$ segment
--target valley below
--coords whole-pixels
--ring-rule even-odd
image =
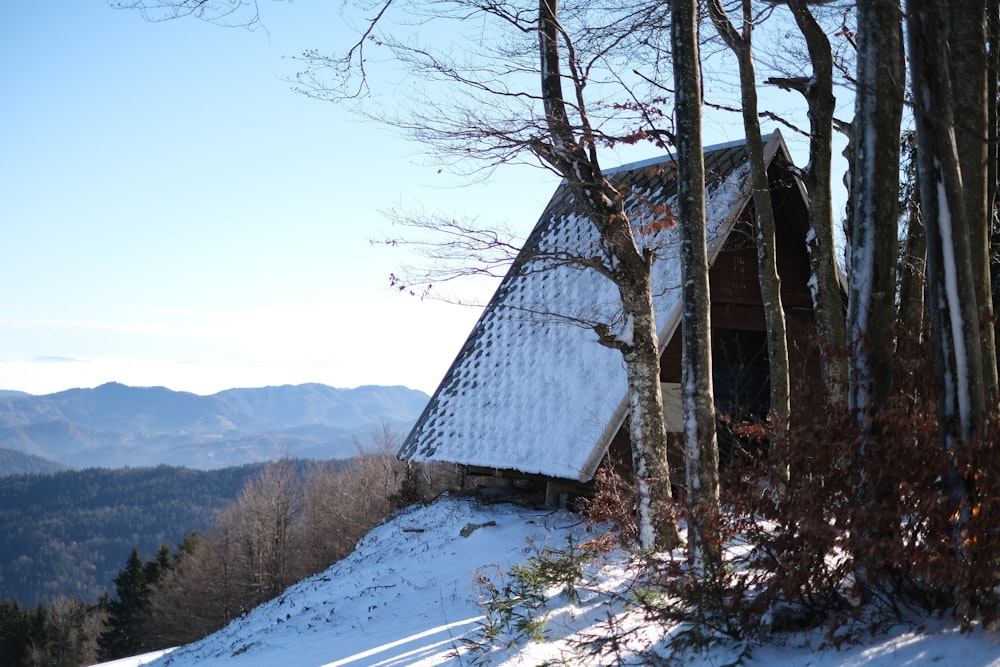
[[[134,547],[147,559],[165,545],[176,546],[187,536],[210,529],[218,510],[235,500],[247,481],[259,475],[269,461],[292,459],[304,475],[312,468],[339,469],[353,456],[386,446],[388,439],[403,437],[427,402],[427,394],[404,387],[368,386],[345,390],[318,384],[228,390],[207,397],[158,387],[131,387],[112,382],[92,389],[77,389],[41,396],[10,392],[0,393],[0,597],[30,607],[65,596],[93,602],[112,587],[112,581]]]

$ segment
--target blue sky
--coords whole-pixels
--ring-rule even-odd
[[[298,71],[292,56],[311,46],[334,52],[354,36],[328,2],[317,0],[261,4],[266,30],[227,29],[188,19],[150,25],[135,12],[111,10],[102,0],[14,2],[0,6],[3,105],[0,109],[0,388],[42,393],[112,381],[209,393],[226,388],[316,381],[344,387],[366,384],[402,384],[432,392],[478,315],[475,309],[415,299],[389,289],[388,274],[414,259],[403,250],[374,246],[368,241],[391,233],[382,211],[398,205],[469,214],[483,212],[529,230],[557,183],[549,173],[527,168],[505,170],[483,185],[455,187],[463,181],[437,169],[419,147],[380,127],[360,122],[338,107],[294,93],[286,79]]]
[[[370,244],[393,233],[383,212],[394,207],[478,217],[481,222],[507,224],[526,235],[558,183],[552,174],[534,167],[501,167],[487,182],[470,185],[395,132],[362,120],[339,107],[295,93],[288,81],[302,66],[292,57],[310,47],[335,54],[356,38],[333,3],[323,0],[260,3],[265,30],[225,28],[190,19],[148,24],[137,12],[114,10],[103,0],[37,1],[0,3],[0,74],[3,93],[0,124],[0,388],[46,393],[111,381],[205,393],[231,388],[317,381],[344,388],[365,384],[402,384],[429,392],[434,390],[478,316],[476,309],[403,296],[388,287],[388,274],[420,260],[399,249]],[[741,138],[740,119],[731,115],[706,123],[706,144]],[[494,285],[467,287],[485,301]],[[605,166],[625,160],[612,155]]]

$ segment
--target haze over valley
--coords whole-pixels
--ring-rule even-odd
[[[400,386],[364,386],[346,390],[318,384],[226,390],[206,397],[159,387],[132,387],[109,382],[92,389],[76,389],[39,396],[16,392],[0,392],[0,451],[4,473],[53,471],[62,468],[104,467],[109,468],[169,465],[208,470],[283,458],[346,459],[371,440],[372,431],[385,427],[405,433],[428,401],[426,393]]]
[[[377,450],[404,436],[428,400],[426,393],[400,386],[364,386],[347,390],[316,384],[226,390],[206,397],[159,387],[132,387],[110,382],[92,389],[76,389],[40,396],[11,391],[0,392],[0,568],[0,599],[15,600],[29,608],[67,595],[94,603],[124,564],[132,547],[145,558],[152,557],[162,545],[177,546],[187,535],[211,529],[218,511],[234,501],[247,482],[259,476],[269,461],[291,458],[302,476],[318,470],[341,471],[356,454]]]

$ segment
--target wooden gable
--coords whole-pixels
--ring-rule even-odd
[[[803,196],[796,182],[787,178],[782,167],[773,164],[771,171],[772,201],[776,218],[777,251],[778,269],[782,287],[782,299],[788,325],[788,335],[792,369],[803,372],[814,347],[808,341],[814,329],[812,303],[808,283],[811,273],[805,240],[808,227],[808,213]],[[753,237],[754,211],[752,205],[745,208],[709,271],[711,307],[712,333],[726,331],[765,332],[765,320],[758,275],[756,250]],[[679,384],[681,376],[680,326],[666,345],[661,356],[661,382]]]
[[[713,382],[717,412],[734,420],[766,417],[770,402],[769,369],[764,309],[760,288],[754,237],[755,215],[752,201],[741,213],[709,271],[713,357]],[[808,211],[804,193],[784,165],[776,161],[769,170],[772,204],[776,219],[777,260],[786,320],[790,378],[793,384],[819,375],[819,353],[814,341],[814,317],[809,283],[811,271],[806,242]],[[661,382],[664,388],[669,431],[681,431],[679,418],[669,419],[669,393],[681,384],[681,324],[661,352]],[[614,460],[627,462],[631,456],[627,421],[622,423],[609,448]],[[720,449],[731,446],[728,435],[720,432]]]
[[[457,463],[474,472],[524,479],[589,481],[613,442],[628,449],[626,422],[628,405],[625,373],[619,353],[598,344],[589,330],[574,324],[603,313],[613,318],[618,296],[611,283],[597,273],[557,261],[538,269],[535,258],[567,253],[584,255],[600,245],[595,230],[563,183],[544,211],[517,261],[507,274],[398,453],[407,460]],[[757,277],[745,144],[739,142],[706,148],[706,217],[714,330],[718,394],[724,404],[766,412],[766,351],[763,344],[764,320]],[[808,361],[812,326],[805,239],[807,224],[804,191],[787,166],[788,153],[779,132],[774,132],[765,146],[779,231],[779,262],[789,322],[789,345]],[[680,272],[674,253],[679,242],[677,228],[663,228],[645,240],[659,255],[653,266],[654,301],[661,344],[661,378],[666,383],[680,382]],[[628,196],[627,208],[641,216],[647,207],[670,202],[677,192],[672,163],[667,156],[606,172]]]

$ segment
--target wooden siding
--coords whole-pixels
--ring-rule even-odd
[[[776,215],[778,264],[782,287],[782,298],[787,321],[791,376],[795,378],[812,371],[815,350],[811,342],[813,327],[812,303],[808,283],[811,273],[805,243],[807,227],[807,211],[800,194],[793,189],[794,185],[780,179],[780,172],[772,171],[772,203]],[[753,207],[747,206],[709,272],[712,330],[765,331],[765,321],[758,276],[756,250],[753,237]],[[661,381],[669,383],[681,382],[681,326],[661,355]]]

